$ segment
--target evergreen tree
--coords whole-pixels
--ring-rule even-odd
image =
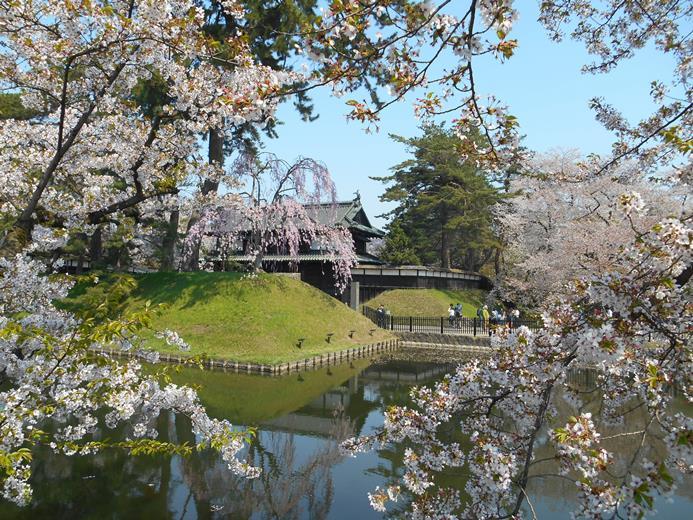
[[[486,174],[469,161],[463,159],[459,151],[460,139],[442,125],[428,125],[423,127],[423,136],[414,138],[391,136],[394,140],[405,144],[410,150],[414,157],[394,167],[390,176],[373,178],[389,185],[381,197],[382,201],[397,202],[398,206],[386,215],[391,216],[412,243],[414,255],[427,264],[439,265],[444,268],[455,267],[473,271],[477,271],[492,258],[499,244],[492,227],[493,218],[491,209],[503,196],[499,190],[491,184]],[[470,131],[466,139],[482,140],[476,131]]]
[[[385,240],[385,243],[380,255],[382,259],[391,264],[398,265],[419,265],[421,262],[415,251],[411,240],[400,224],[396,219],[388,227],[388,234]]]

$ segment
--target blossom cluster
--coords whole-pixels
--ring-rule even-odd
[[[93,320],[80,320],[54,305],[55,301],[65,296],[71,284],[63,278],[47,277],[40,263],[21,254],[10,260],[0,259],[0,377],[3,384],[0,394],[0,452],[3,461],[10,461],[1,467],[2,497],[25,505],[31,498],[29,453],[41,445],[68,455],[93,453],[99,450],[118,447],[91,439],[109,437],[108,431],[127,425],[131,432],[126,440],[146,437],[156,439],[156,419],[164,410],[189,417],[200,447],[215,448],[231,470],[250,477],[257,476],[257,470],[237,458],[244,445],[243,435],[235,431],[228,421],[210,418],[192,388],[161,383],[156,375],[146,375],[137,361],[122,364],[92,347],[121,347],[146,323],[135,315],[96,325]],[[177,334],[165,330],[165,339],[181,346],[186,345]],[[165,451],[166,442],[159,445]]]
[[[212,239],[212,250],[208,254],[222,260],[238,251],[250,256],[254,270],[261,269],[264,258],[270,254],[288,255],[294,261],[298,261],[301,247],[325,254],[332,271],[337,292],[343,292],[351,279],[351,269],[357,262],[352,236],[348,228],[332,225],[319,217],[321,212],[335,213],[336,190],[328,170],[323,164],[309,158],[300,158],[292,164],[271,155],[264,159],[244,153],[234,163],[234,170],[239,181],[246,178],[246,186],[227,196],[208,198],[200,204],[201,217],[191,228],[185,243],[189,246],[206,237]]]
[[[181,338],[179,334],[169,329],[165,329],[167,330],[159,331],[154,335],[159,338],[164,340],[168,345],[175,346],[179,349],[183,351],[189,351],[191,347],[186,341]]]
[[[667,219],[638,234],[607,273],[594,273],[577,281],[553,303],[548,302],[544,315],[545,328],[536,334],[522,327],[511,333],[501,330],[493,339],[494,354],[486,361],[468,361],[433,387],[412,390],[416,407],[391,407],[381,428],[371,435],[343,443],[343,448],[351,454],[391,442],[407,442],[404,475],[397,484],[412,496],[407,515],[412,518],[435,517],[492,518],[522,514],[532,492],[531,479],[558,477],[575,481],[578,490],[576,515],[588,517],[618,514],[637,516],[651,512],[654,495],[671,493],[675,486],[674,472],[690,472],[693,453],[690,418],[672,408],[672,387],[678,388],[689,403],[693,360],[690,349],[693,320],[690,303],[690,289],[681,278],[693,261],[693,228],[681,220]],[[642,448],[621,457],[607,448],[611,438],[636,435],[641,446],[661,442],[668,455],[658,466],[648,461]],[[581,411],[586,405],[571,380],[571,370],[584,367],[597,371],[598,406],[594,412]],[[466,501],[450,499],[456,492],[439,483],[446,471],[465,465],[471,475],[465,486]],[[472,444],[466,453],[444,434],[451,428],[459,428]],[[382,511],[395,497],[378,488],[371,496],[372,505]],[[613,436],[604,434],[616,426],[627,431]],[[566,403],[574,410],[564,419]]]
[[[263,124],[272,116],[279,101],[278,93],[299,76],[255,63],[239,35],[230,35],[222,60],[217,43],[204,34],[204,10],[193,0],[89,2],[77,5],[70,1],[50,0],[35,2],[11,2],[3,11],[0,29],[3,44],[0,54],[0,87],[19,94],[22,105],[34,115],[27,120],[5,120],[0,123],[0,212],[25,222],[37,218],[53,225],[72,226],[87,232],[110,215],[152,200],[173,196],[188,178],[208,175],[207,164],[199,155],[198,135],[213,127],[223,130],[230,124]],[[136,99],[139,91],[161,89],[165,102],[151,111]],[[243,15],[239,2],[228,1],[224,7],[235,16]]]
[[[568,150],[539,155],[524,165],[525,173],[509,180],[509,191],[516,195],[496,208],[496,226],[507,247],[504,252],[507,262],[499,282],[506,298],[532,306],[540,304],[556,294],[565,292],[567,281],[593,273],[610,271],[633,239],[633,228],[645,230],[667,217],[684,218],[692,209],[687,185],[676,181],[670,172],[660,172],[658,182],[652,182],[635,161],[624,162],[608,176],[590,176],[588,172],[598,166],[575,151]]]

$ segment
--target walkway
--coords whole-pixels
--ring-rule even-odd
[[[490,337],[489,330],[498,327],[506,327],[517,328],[521,326],[526,326],[534,331],[541,329],[540,320],[516,320],[497,325],[492,325],[477,318],[458,318],[452,322],[446,317],[430,317],[379,315],[375,309],[365,306],[362,309],[363,314],[370,319],[376,326],[396,332],[405,332],[446,335],[480,337]]]

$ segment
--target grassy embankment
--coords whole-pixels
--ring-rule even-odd
[[[261,275],[254,279],[248,279],[237,273],[154,273],[134,276],[135,285],[121,304],[121,311],[134,311],[142,309],[148,300],[153,305],[163,304],[164,308],[153,320],[154,330],[173,329],[192,346],[191,355],[205,354],[217,358],[265,364],[274,364],[301,359],[392,338],[387,331],[375,330],[372,322],[332,297],[300,281],[276,275]],[[109,292],[111,278],[107,276],[96,286],[86,288],[82,285],[73,291],[65,304],[75,307],[89,305],[93,306],[104,300]],[[160,351],[180,353],[177,349],[154,337],[153,333],[145,332],[147,345]],[[304,338],[301,348],[297,346],[299,338]],[[333,333],[330,342],[326,341],[328,333]]]
[[[454,304],[461,303],[464,317],[474,317],[479,306],[484,303],[487,292],[479,289],[455,290],[425,289],[394,289],[383,293],[365,303],[368,307],[376,308],[382,303],[394,316],[447,316],[450,303]]]

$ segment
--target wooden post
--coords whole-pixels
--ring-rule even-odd
[[[476,337],[477,333],[477,319],[475,316],[473,319],[473,336]]]
[[[444,317],[441,316],[440,321],[440,328],[441,334],[444,334]]]
[[[409,318],[409,331],[412,332],[413,332],[413,318],[411,315]]]

